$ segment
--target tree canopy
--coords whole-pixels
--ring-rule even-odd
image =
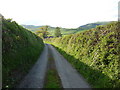
[[[47,38],[49,33],[48,31],[48,27],[50,26],[45,25],[47,26],[43,26],[39,28],[41,30],[36,31],[36,33],[39,37],[43,38]]]
[[[54,36],[57,37],[61,37],[62,35],[60,29],[60,27],[56,27],[56,29],[54,33]]]

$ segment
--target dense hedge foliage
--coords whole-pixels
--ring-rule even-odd
[[[41,38],[40,38],[31,32],[27,30],[21,26],[16,23],[15,21],[11,21],[11,19],[3,19],[2,28],[2,60],[2,68],[3,80],[2,85],[3,83],[3,88],[6,88],[15,87],[16,83],[17,85],[23,77],[28,71],[36,61],[38,58],[43,49],[44,45],[44,44]]]
[[[101,88],[113,88],[120,87],[120,80],[119,65],[120,55],[119,50],[120,52],[120,46],[119,39],[120,37],[118,32],[120,29],[117,22],[112,22],[112,23],[107,25],[101,26],[99,26],[93,29],[76,34],[66,36],[62,37],[45,40],[51,42],[64,56],[86,79],[91,85],[92,87]]]

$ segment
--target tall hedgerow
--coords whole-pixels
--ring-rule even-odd
[[[79,72],[82,74],[91,85],[92,87],[101,88],[115,88],[120,87],[120,76],[119,69],[120,55],[119,50],[120,52],[120,48],[119,37],[120,39],[119,33],[120,29],[118,26],[118,22],[112,22],[112,23],[107,25],[101,26],[99,26],[93,29],[76,34],[71,35],[59,38],[49,39],[49,42],[51,42],[64,56],[78,71]],[[47,38],[46,41],[48,41]]]
[[[12,19],[4,19],[3,17],[2,24],[2,72],[3,80],[2,82],[3,88],[8,88],[15,87],[20,81],[29,70],[36,61],[38,58],[43,49],[44,45],[44,44],[41,38],[40,38],[31,32],[27,30],[21,26],[16,23],[17,22],[10,20]]]

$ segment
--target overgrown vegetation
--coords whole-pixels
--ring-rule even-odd
[[[120,52],[119,54],[120,48],[120,41],[119,43],[120,35],[120,29],[118,23],[119,22],[111,22],[113,23],[103,26],[99,26],[93,29],[76,34],[66,36],[57,38],[50,39],[46,39],[46,42],[52,43],[57,49],[78,71],[79,72],[82,74],[91,85],[92,87],[97,88],[116,88],[120,87],[120,74],[119,70],[120,58]]]
[[[36,61],[38,58],[43,49],[44,45],[42,39],[37,36],[16,23],[17,22],[10,20],[12,19],[7,19],[7,20],[3,18],[2,29],[2,68],[3,80],[2,85],[3,83],[3,88],[11,88],[16,86],[20,81],[23,77],[29,70]]]

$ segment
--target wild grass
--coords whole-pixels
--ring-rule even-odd
[[[47,73],[47,79],[46,77],[47,81],[45,84],[44,88],[61,88],[60,82],[58,81],[60,81],[58,76],[56,70],[48,70]]]

